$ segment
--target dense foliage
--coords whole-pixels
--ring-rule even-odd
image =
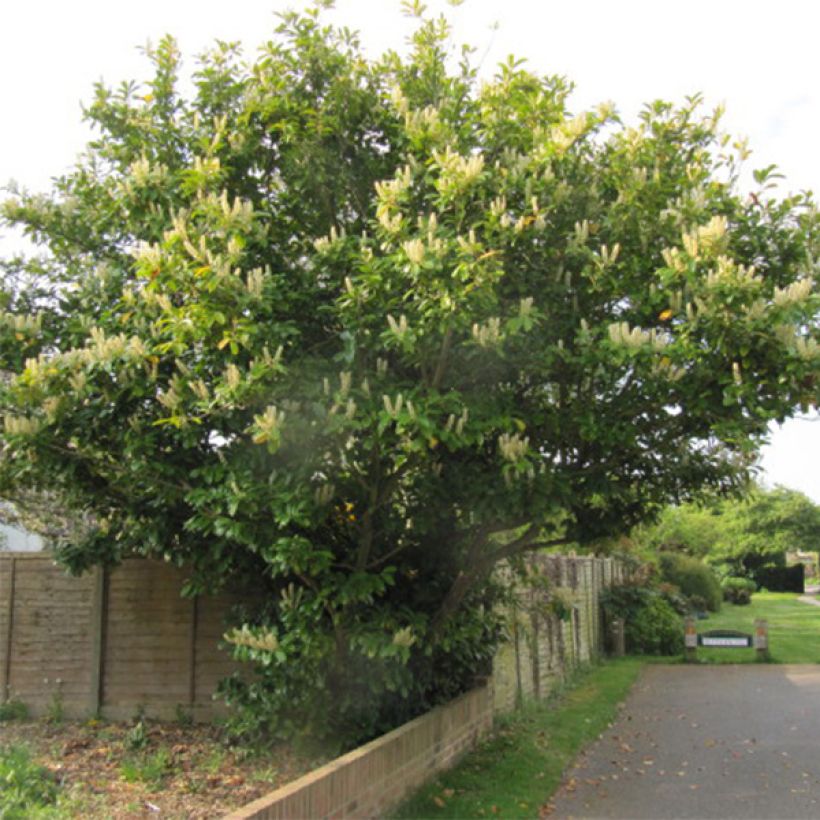
[[[701,560],[681,554],[666,552],[659,556],[660,572],[663,580],[677,587],[684,596],[691,602],[693,607],[698,611],[709,610],[714,612],[719,610],[723,596],[720,584],[710,567]]]
[[[756,590],[756,583],[747,578],[735,577],[728,577],[723,580],[722,585],[723,594],[726,601],[736,605],[747,605],[751,603],[751,596]]]
[[[98,132],[83,158],[43,196],[18,190],[3,206],[2,215],[41,248],[39,257],[5,260],[0,323],[3,422],[0,494],[42,493],[74,519],[57,557],[75,571],[130,555],[159,556],[189,568],[191,594],[244,578],[255,586],[243,623],[230,634],[239,656],[255,663],[260,675],[228,688],[250,723],[286,729],[288,719],[360,737],[461,690],[486,668],[499,636],[491,571],[499,561],[545,545],[582,543],[625,530],[666,504],[736,487],[768,423],[817,400],[816,211],[807,196],[770,197],[771,168],[755,174],[760,190],[741,196],[735,185],[746,148],[720,133],[719,114],[701,114],[698,101],[648,104],[635,125],[623,125],[611,105],[573,114],[564,78],[534,75],[512,59],[481,84],[466,49],[454,68],[443,20],[420,20],[406,55],[366,59],[352,33],[325,28],[314,11],[288,15],[254,63],[244,64],[235,46],[221,43],[198,61],[191,96],[179,91],[179,53],[170,38],[149,53],[155,73],[145,86],[99,87],[85,114]]]
[[[772,569],[785,567],[787,552],[820,552],[820,507],[800,492],[780,487],[770,490],[752,486],[751,491],[740,499],[711,500],[707,505],[687,504],[666,508],[655,524],[636,528],[632,535],[632,545],[641,552],[679,553],[705,559],[720,575],[751,578],[759,582]]]
[[[16,820],[23,820],[23,818],[38,816],[38,812],[45,814],[57,800],[58,786],[51,773],[42,766],[34,762],[27,748],[19,745],[0,746],[0,817]]]
[[[642,582],[626,582],[603,592],[601,603],[607,619],[611,623],[615,618],[624,620],[626,650],[630,653],[669,656],[682,654],[684,646],[684,623],[680,612],[675,609],[675,592]]]

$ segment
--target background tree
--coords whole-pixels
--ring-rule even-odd
[[[759,569],[772,566],[785,566],[788,552],[818,552],[820,548],[820,507],[802,493],[782,487],[769,491],[758,489],[741,501],[725,505],[720,518],[724,525],[724,535],[716,542],[711,559],[716,564],[724,564],[732,568],[733,574],[754,578]]]
[[[780,486],[771,491],[753,484],[744,498],[717,500],[705,505],[687,504],[665,508],[654,524],[635,528],[633,540],[637,548],[654,552],[675,551],[704,559],[726,573],[744,577],[753,577],[757,569],[786,565],[787,553],[820,551],[820,507],[802,493]]]
[[[2,328],[4,430],[0,490],[10,497],[21,488],[51,493],[92,525],[84,537],[60,544],[58,557],[76,571],[132,555],[164,557],[190,569],[189,593],[249,579],[258,596],[231,637],[239,656],[257,663],[259,678],[229,686],[230,699],[249,704],[248,722],[286,729],[288,718],[361,738],[461,690],[486,668],[499,636],[492,571],[498,562],[547,545],[584,542],[627,529],[667,504],[738,486],[768,423],[817,400],[816,214],[808,196],[767,197],[767,171],[754,198],[736,192],[743,147],[720,134],[719,113],[702,115],[697,101],[649,104],[634,127],[622,124],[611,105],[572,115],[565,79],[533,75],[513,58],[481,85],[465,51],[453,71],[444,20],[420,20],[408,55],[366,59],[352,33],[324,28],[315,12],[288,16],[256,61],[244,66],[236,47],[222,43],[199,60],[190,99],[178,91],[179,54],[169,38],[150,53],[155,76],[144,86],[99,87],[86,114],[99,133],[84,156],[45,196],[16,191],[2,213],[43,249],[39,258],[7,260]]]

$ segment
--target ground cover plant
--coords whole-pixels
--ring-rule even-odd
[[[648,104],[634,123],[623,123],[612,104],[574,111],[566,78],[536,75],[513,57],[482,82],[468,50],[454,49],[446,22],[409,3],[413,29],[407,54],[368,58],[351,32],[324,27],[319,9],[287,15],[255,61],[245,62],[235,46],[221,42],[198,60],[189,94],[179,79],[181,55],[170,37],[148,51],[151,75],[145,84],[99,85],[84,112],[96,133],[85,154],[43,194],[12,189],[0,215],[35,243],[36,254],[3,261],[0,294],[0,493],[35,512],[61,510],[57,559],[76,572],[133,555],[161,558],[189,568],[188,594],[244,579],[256,589],[227,638],[256,672],[234,678],[223,690],[246,734],[313,730],[350,746],[465,690],[489,665],[502,633],[494,566],[529,551],[621,533],[666,505],[739,488],[768,424],[816,402],[818,216],[808,195],[777,197],[775,168],[756,169],[750,195],[737,188],[747,148],[721,131],[720,112],[703,111],[697,98]]]
[[[475,818],[479,817],[532,818],[548,812],[548,800],[560,784],[563,773],[582,749],[608,727],[642,667],[641,660],[629,658],[582,671],[576,679],[549,699],[526,705],[523,709],[498,719],[494,735],[451,770],[439,775],[394,813],[395,818]]]
[[[225,744],[224,739],[213,727],[149,722],[112,723],[93,720],[83,722],[65,721],[60,724],[24,719],[0,723],[0,818],[21,818],[39,817],[104,819],[155,816],[201,820],[221,817],[321,764],[325,759],[285,746],[257,750]]]
[[[759,619],[768,620],[770,660],[774,663],[820,663],[820,607],[798,601],[799,596],[791,593],[772,593],[762,591],[753,593],[750,604],[737,606],[726,602],[719,613],[711,614],[707,620],[698,622],[699,631],[715,629],[731,629],[754,635],[754,620]],[[755,649],[720,649],[699,647],[696,654],[699,660],[711,663],[739,663],[756,662]]]
[[[58,790],[57,785],[50,771],[34,762],[27,747],[22,745],[0,746],[0,816],[9,820],[21,820],[52,808],[56,804]]]

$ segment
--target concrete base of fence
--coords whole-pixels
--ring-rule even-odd
[[[296,820],[303,818],[361,818],[382,817],[437,772],[452,765],[492,729],[493,701],[491,684],[474,689],[446,705],[442,706],[339,758],[227,816],[225,820]]]

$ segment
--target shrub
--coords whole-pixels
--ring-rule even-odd
[[[33,816],[40,810],[54,803],[57,797],[57,786],[46,769],[32,761],[29,751],[23,746],[16,745],[7,747],[0,747],[0,818],[21,818]]]
[[[16,720],[24,720],[28,718],[29,714],[27,705],[18,699],[14,698],[0,704],[0,722]]]
[[[682,620],[669,603],[660,596],[650,596],[645,604],[626,625],[626,642],[628,651],[643,654],[672,656],[681,654],[684,648],[683,625]]]
[[[690,614],[693,608],[698,609],[698,602],[693,598],[691,599],[684,596],[676,585],[669,583],[660,583],[657,588],[660,595],[679,615],[684,616]],[[706,609],[704,605],[701,609]]]
[[[734,577],[725,578],[722,584],[722,588],[724,599],[728,602],[737,605],[746,605],[750,603],[752,594],[756,589],[755,583],[749,579]]]
[[[709,566],[697,559],[678,553],[663,553],[660,557],[660,565],[661,575],[664,580],[677,586],[685,597],[692,603],[693,607],[697,609],[696,603],[703,605],[709,610],[714,612],[719,610],[723,597],[720,585],[714,573]]]
[[[659,589],[631,584],[625,584],[608,589],[602,598],[602,604],[608,619],[621,618],[625,623],[626,650],[631,653],[670,656],[683,653],[683,620]]]

